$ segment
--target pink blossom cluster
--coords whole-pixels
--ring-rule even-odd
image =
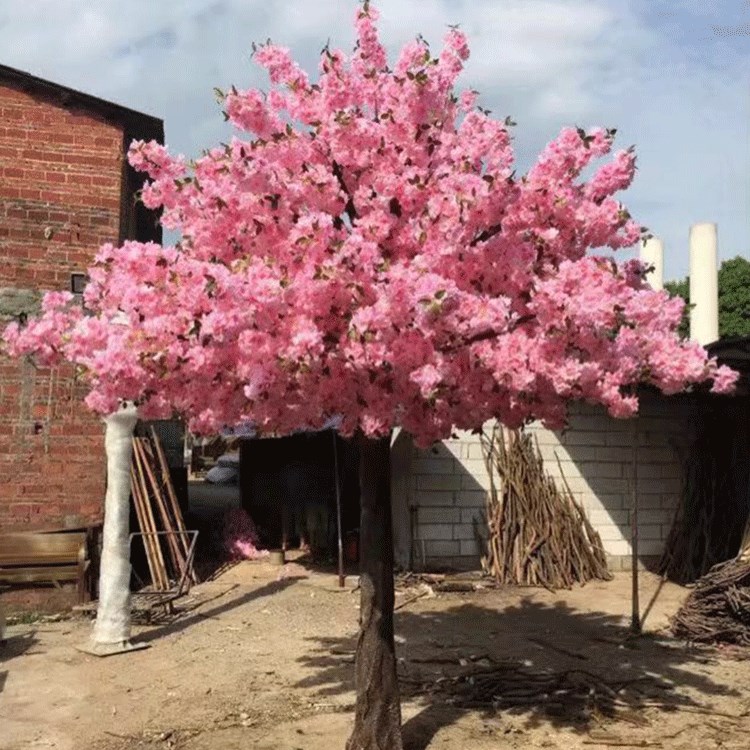
[[[453,428],[473,428],[494,417],[512,426],[534,419],[561,425],[570,399],[602,403],[615,417],[637,411],[636,385],[649,383],[669,394],[708,380],[719,393],[730,390],[737,375],[708,358],[703,348],[676,337],[683,304],[649,288],[637,263],[619,264],[590,254],[590,249],[632,247],[642,231],[614,195],[630,185],[636,165],[632,150],[617,152],[585,181],[582,170],[612,153],[614,131],[567,128],[546,147],[527,175],[515,176],[510,125],[476,109],[476,93],[454,91],[469,50],[464,34],[451,29],[437,57],[421,38],[405,46],[391,68],[376,28],[377,11],[365,2],[357,12],[355,52],[323,49],[317,82],[312,82],[286,49],[269,44],[256,50],[254,59],[270,73],[270,91],[232,91],[225,96],[225,112],[238,132],[229,144],[213,148],[191,165],[156,143],[133,142],[129,161],[151,177],[142,197],[148,206],[162,208],[164,225],[182,232],[176,247],[127,242],[121,247],[104,246],[95,260],[82,309],[59,295],[48,297],[43,315],[23,328],[12,326],[5,333],[11,353],[72,361],[81,367],[90,384],[89,407],[105,414],[124,399],[137,400],[144,416],[185,415],[198,433],[247,422],[276,434],[322,425],[334,415],[342,415],[341,432],[379,436],[400,425],[422,445],[448,436]]]

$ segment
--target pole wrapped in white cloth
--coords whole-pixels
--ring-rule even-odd
[[[97,614],[92,637],[92,645],[127,648],[131,633],[130,610],[130,582],[131,572],[129,542],[129,520],[130,508],[132,444],[134,429],[138,419],[136,407],[129,404],[104,419],[106,425],[105,442],[107,461],[107,485],[105,499],[102,554],[100,563],[99,596]]]

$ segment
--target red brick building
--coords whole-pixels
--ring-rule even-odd
[[[0,65],[0,328],[16,317],[35,313],[43,290],[76,290],[97,248],[103,243],[132,239],[161,241],[161,230],[154,215],[134,200],[143,180],[127,165],[126,152],[131,139],[163,139],[163,124],[160,120]],[[70,367],[42,370],[0,355],[0,526],[1,530],[75,528],[101,521],[105,471],[102,421],[88,412],[80,401],[85,393]]]

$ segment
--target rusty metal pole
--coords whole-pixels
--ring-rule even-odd
[[[638,435],[637,417],[633,417],[632,434],[632,454],[631,493],[632,497],[631,510],[632,588],[632,602],[631,631],[635,636],[642,633],[642,624],[640,614],[639,587],[639,560],[638,543],[639,539],[638,516]]]
[[[337,435],[335,430],[332,431],[333,441],[334,465],[334,476],[336,499],[337,521],[338,547],[338,581],[340,589],[345,587],[344,560],[342,530],[342,523],[341,504],[339,474],[338,465]]]

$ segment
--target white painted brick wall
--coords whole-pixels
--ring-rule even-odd
[[[600,408],[577,404],[572,406],[569,427],[561,433],[547,430],[537,424],[528,427],[538,441],[547,471],[558,481],[565,480],[598,532],[614,567],[627,566],[630,556],[630,524],[633,421],[613,420]],[[478,567],[480,551],[475,534],[475,523],[483,530],[482,515],[489,481],[478,436],[460,431],[455,439],[443,442],[426,451],[414,450],[410,471],[409,503],[416,507],[413,558],[415,564]],[[691,418],[694,408],[689,398],[648,396],[642,399],[641,413],[637,420],[639,461],[638,474],[640,549],[642,559],[660,556],[669,530],[681,487],[681,466],[679,457],[691,439]]]

